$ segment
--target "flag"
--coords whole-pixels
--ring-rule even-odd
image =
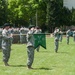
[[[34,48],[38,48],[36,47],[41,46],[46,49],[46,38],[45,34],[35,34],[33,35],[34,37]]]

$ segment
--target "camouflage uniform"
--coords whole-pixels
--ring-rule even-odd
[[[69,30],[66,32],[67,44],[69,44],[69,39],[71,31]]]
[[[9,31],[10,35],[13,35],[14,32],[12,27],[11,29],[10,27]],[[12,45],[13,42],[13,38],[12,36],[11,43]]]
[[[22,28],[24,27],[20,28],[20,42],[21,44],[26,43],[27,43],[26,38],[27,31],[26,28]]]
[[[28,68],[31,69],[32,64],[34,60],[34,39],[33,35],[34,31],[33,30],[29,30],[29,33],[28,31],[26,38],[27,36],[27,51],[28,55],[27,64]]]
[[[0,27],[0,50],[2,47],[1,48],[2,41],[2,29]]]
[[[73,33],[73,37],[74,39],[73,39],[75,43],[75,32],[74,30]]]
[[[12,38],[9,31],[5,29],[3,29],[2,34],[2,48],[3,56],[3,60],[6,66],[8,66],[8,64],[7,64],[9,60],[10,56],[11,46],[11,40]]]
[[[55,46],[55,52],[59,51],[58,50],[59,44],[59,40],[60,34],[59,29],[57,29],[54,31],[54,35],[55,39],[54,38]]]
[[[14,28],[13,33],[14,37],[13,38],[13,43],[19,43],[20,41],[20,35],[19,28]]]
[[[63,34],[61,30],[59,35],[60,35],[59,39],[61,43],[62,42],[62,38]]]

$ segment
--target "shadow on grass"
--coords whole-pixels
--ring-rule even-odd
[[[65,54],[69,54],[69,52],[57,52],[60,53]]]
[[[33,70],[52,70],[52,68],[48,68],[43,67],[39,68],[33,68]],[[25,65],[10,65],[10,67],[28,67]]]
[[[52,68],[48,68],[43,67],[39,68],[34,68],[34,70],[52,70]]]
[[[26,65],[10,65],[10,67],[26,67]]]
[[[51,51],[47,50],[42,50],[44,51],[40,51],[38,52],[45,53],[49,53]]]

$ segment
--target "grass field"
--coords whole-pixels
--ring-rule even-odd
[[[13,44],[12,47],[11,56],[9,62],[9,64],[12,66],[6,67],[5,67],[2,61],[2,52],[0,52],[0,75],[75,75],[75,42],[73,42],[73,38],[70,39],[70,43],[68,46],[66,43],[66,38],[63,38],[63,40],[61,44],[60,42],[58,53],[55,53],[54,50],[54,40],[55,39],[51,38],[48,37],[46,41],[47,45],[47,49],[45,51],[45,49],[41,47],[40,50],[40,52],[37,52],[35,49],[35,57],[34,62],[32,66],[34,69],[32,70],[28,70],[26,65],[27,61],[27,57],[26,46],[25,44]]]

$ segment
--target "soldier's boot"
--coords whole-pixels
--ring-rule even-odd
[[[11,66],[6,62],[4,62],[5,67],[6,66]]]
[[[28,65],[28,69],[34,69],[29,65]]]
[[[58,50],[58,46],[55,50],[56,54]]]
[[[37,49],[37,52],[39,52],[39,49]]]

